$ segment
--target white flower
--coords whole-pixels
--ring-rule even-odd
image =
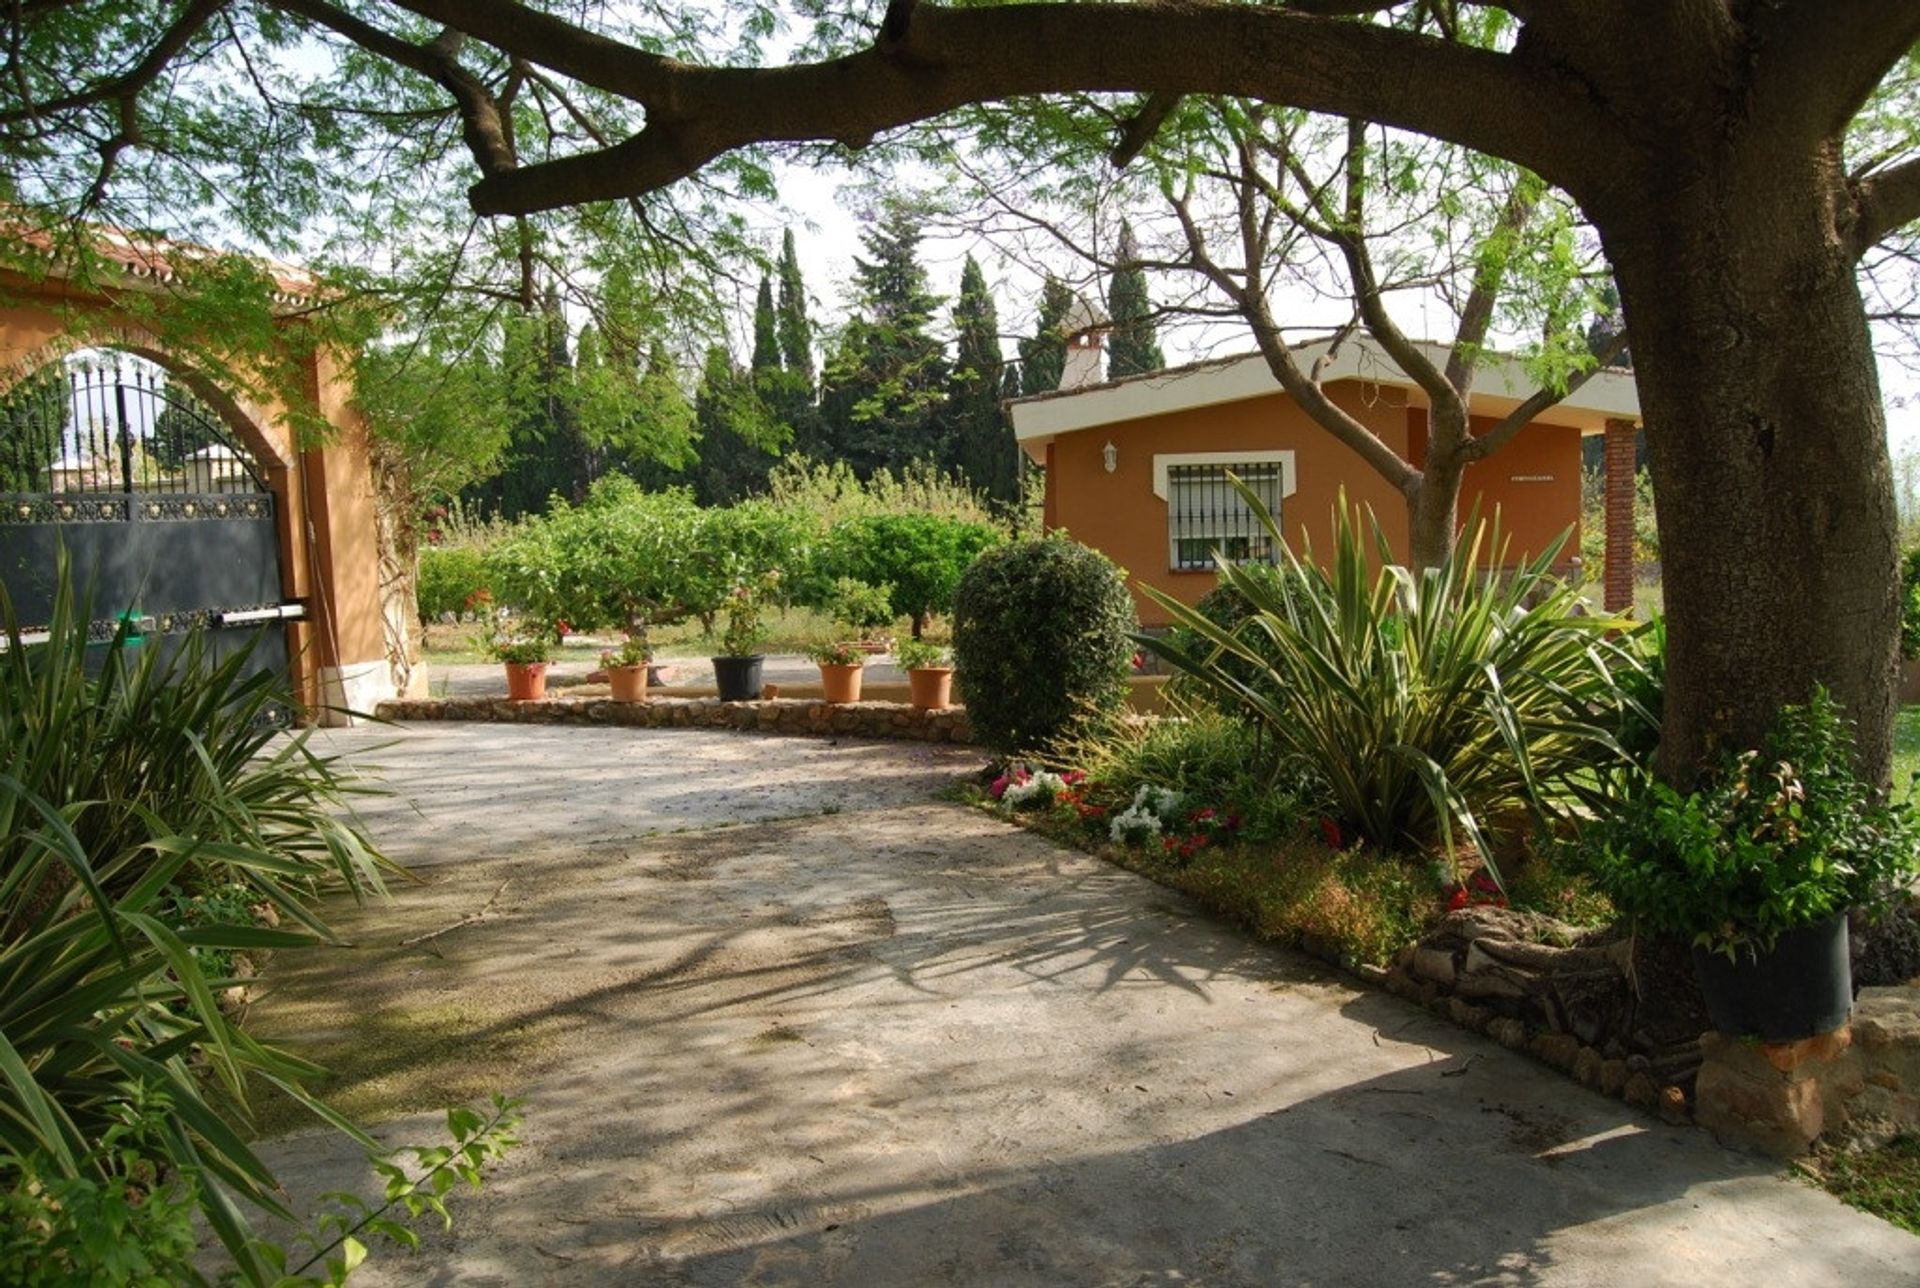
[[[1047,771],[1039,771],[1032,774],[1026,781],[1013,784],[1007,787],[1001,798],[1003,804],[1009,808],[1016,809],[1032,805],[1044,805],[1052,802],[1066,786],[1063,780],[1057,775]]]
[[[1128,813],[1151,814],[1161,826],[1171,825],[1180,821],[1184,800],[1182,794],[1169,788],[1152,784],[1142,784],[1137,790]]]
[[[1162,823],[1160,817],[1150,810],[1142,808],[1136,798],[1136,804],[1112,819],[1109,829],[1110,840],[1116,844],[1146,843],[1160,836],[1162,831]]]

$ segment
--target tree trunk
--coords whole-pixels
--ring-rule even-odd
[[[1667,684],[1660,775],[1683,786],[1719,752],[1756,746],[1784,704],[1805,703],[1817,684],[1827,688],[1856,725],[1858,767],[1870,783],[1888,780],[1898,635],[1897,526],[1876,368],[1852,259],[1836,227],[1837,147],[1800,158],[1747,138],[1738,151],[1692,152],[1688,181],[1648,173],[1639,200],[1623,197],[1621,218],[1595,213],[1626,307],[1658,508],[1668,625]]]
[[[1458,461],[1430,455],[1422,467],[1422,472],[1407,499],[1409,522],[1409,554],[1412,570],[1419,572],[1443,563],[1451,556],[1458,528],[1459,497],[1465,466]]]

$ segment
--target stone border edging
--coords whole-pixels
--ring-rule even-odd
[[[607,725],[649,728],[729,729],[785,736],[842,736],[971,745],[971,729],[963,706],[923,711],[901,703],[873,701],[833,705],[817,699],[778,699],[724,703],[715,698],[654,698],[638,703],[617,702],[605,697],[545,699],[517,702],[498,697],[433,699],[395,699],[379,703],[374,714],[383,720],[460,721],[507,723]]]

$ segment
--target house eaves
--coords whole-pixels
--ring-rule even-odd
[[[1137,419],[1285,393],[1259,353],[1224,358],[1009,401],[1017,442],[1033,449],[1058,436]],[[1608,369],[1593,374],[1580,388],[1536,418],[1538,422],[1579,428],[1584,433],[1602,433],[1608,420],[1640,420],[1637,392],[1631,372]],[[1370,341],[1349,339],[1331,359],[1321,377],[1323,384],[1351,381],[1373,386],[1407,390],[1409,406],[1425,406],[1427,401],[1420,387]],[[1532,395],[1536,387],[1519,358],[1490,354],[1480,362],[1470,394],[1470,410],[1477,415],[1501,416]],[[1325,354],[1329,341],[1318,340],[1295,347],[1302,366],[1309,368]],[[1418,345],[1437,366],[1445,366],[1448,347],[1421,340]]]

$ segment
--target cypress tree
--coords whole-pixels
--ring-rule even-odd
[[[776,327],[782,362],[786,370],[797,378],[797,383],[811,400],[814,384],[814,362],[812,350],[812,326],[807,317],[805,291],[797,258],[792,230],[784,231],[782,251],[778,267],[779,282]]]
[[[780,369],[782,363],[782,352],[777,333],[777,324],[772,283],[764,273],[759,283],[754,316],[754,344],[750,368],[756,373]]]
[[[1028,396],[1057,390],[1064,371],[1066,352],[1065,319],[1074,302],[1073,294],[1066,284],[1049,274],[1045,279],[1033,337],[1019,341],[1022,394]]]
[[[971,484],[1000,502],[1017,500],[1017,452],[1010,425],[999,404],[1005,363],[1000,348],[995,304],[979,265],[970,254],[964,264],[953,319],[957,339],[955,365],[949,400],[956,462]]]
[[[696,497],[704,505],[726,505],[764,490],[768,474],[786,440],[786,427],[775,421],[759,398],[751,374],[739,370],[724,345],[708,349],[694,407],[699,430],[699,460],[692,473]]]
[[[1160,370],[1167,364],[1157,343],[1153,312],[1144,270],[1140,265],[1137,245],[1129,223],[1122,222],[1116,268],[1110,287],[1109,309],[1112,325],[1108,346],[1108,378]]]

